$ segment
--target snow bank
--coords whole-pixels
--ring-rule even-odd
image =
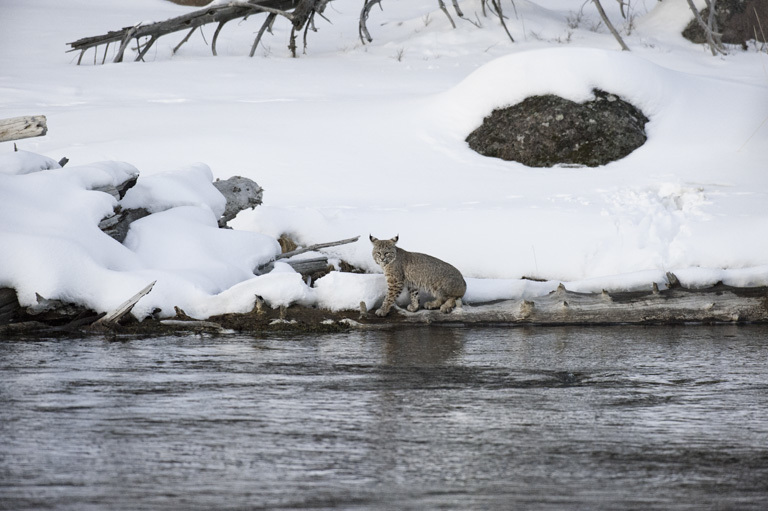
[[[483,26],[458,21],[454,30],[435,2],[391,2],[368,19],[374,43],[357,44],[358,0],[334,0],[330,24],[320,23],[310,38],[307,54],[292,60],[286,47],[291,24],[278,21],[252,60],[245,57],[264,16],[224,26],[217,43],[218,58],[211,57],[209,43],[196,33],[175,55],[171,52],[181,38],[160,38],[142,63],[94,65],[92,52],[76,67],[76,55],[64,53],[64,42],[149,20],[157,21],[192,10],[160,0],[113,1],[81,0],[65,8],[56,0],[5,0],[0,18],[0,43],[13,50],[0,53],[3,72],[0,106],[8,116],[44,112],[50,122],[48,135],[18,142],[19,152],[0,144],[0,285],[18,288],[23,304],[35,303],[35,294],[79,302],[98,310],[111,310],[154,279],[157,286],[133,309],[139,318],[159,307],[168,316],[176,305],[195,317],[251,310],[258,295],[274,307],[294,302],[336,309],[374,306],[383,298],[383,276],[332,274],[310,287],[281,264],[271,274],[254,276],[251,269],[278,252],[274,239],[286,232],[305,245],[362,235],[358,243],[325,251],[368,271],[381,272],[371,258],[368,232],[382,239],[399,234],[402,248],[438,256],[459,268],[468,280],[467,302],[536,296],[554,290],[560,281],[574,291],[624,290],[664,283],[666,271],[674,271],[685,285],[702,286],[720,281],[737,285],[768,285],[768,172],[768,85],[765,53],[736,51],[718,59],[680,37],[679,30],[691,17],[685,0],[633,4],[635,20],[631,35],[614,2],[603,4],[632,51],[622,53],[589,4],[574,18],[580,6],[568,1],[518,2],[507,23],[517,42],[511,44],[495,17],[483,17],[475,0],[459,2],[465,13]],[[536,169],[481,156],[469,149],[463,139],[493,110],[536,94],[554,93],[577,101],[589,98],[594,87],[621,95],[649,115],[647,143],[624,159],[593,169]],[[120,205],[149,208],[154,214],[134,224],[124,246],[102,234],[96,224],[116,206],[114,198],[88,188],[119,182],[140,169],[142,176]],[[210,181],[236,174],[252,179],[265,189],[264,205],[238,215],[228,232],[214,227],[225,203]],[[68,156],[71,165],[59,170],[56,160]]]
[[[134,222],[123,246],[97,228],[99,221],[110,214],[118,204],[110,194],[90,189],[100,186],[116,185],[139,173],[131,164],[108,162],[76,167],[47,169],[47,160],[26,154],[0,163],[0,286],[15,288],[24,307],[36,303],[37,295],[82,304],[99,311],[110,311],[149,282],[158,280],[154,292],[136,308],[137,317],[143,317],[160,308],[162,315],[173,315],[175,306],[188,307],[193,311],[224,310],[215,305],[225,299],[215,296],[243,281],[254,279],[253,269],[270,260],[280,251],[276,239],[256,233],[218,229],[217,218],[223,211],[225,200],[211,184],[212,174],[206,166],[198,166],[140,179],[119,204],[123,207],[144,207],[156,213]],[[299,275],[294,273],[290,280],[298,280],[300,286],[264,286],[267,279],[254,288],[266,295],[275,306],[301,300],[306,291]]]

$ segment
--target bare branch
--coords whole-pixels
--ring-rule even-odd
[[[603,21],[609,29],[617,41],[620,45],[623,51],[630,51],[629,47],[626,45],[618,32],[608,18],[599,0],[593,0],[593,4],[594,3]]]
[[[716,0],[712,0],[707,2],[709,13],[708,23],[704,21],[701,15],[694,5],[693,0],[687,0],[689,7],[693,13],[696,20],[700,27],[704,30],[708,45],[713,56],[715,56],[719,53],[725,54],[726,52],[721,41],[722,34],[717,32],[716,24],[716,20],[714,16]]]

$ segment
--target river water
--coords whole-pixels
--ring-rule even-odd
[[[768,326],[716,327],[672,327],[532,328],[425,328],[303,336],[185,336],[111,341],[100,338],[0,341],[0,508],[81,510],[140,509],[348,509],[352,510],[661,509],[768,509]]]

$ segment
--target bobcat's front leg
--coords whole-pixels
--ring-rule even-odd
[[[395,301],[402,291],[404,284],[402,280],[398,279],[393,275],[387,275],[387,286],[388,288],[386,297],[381,307],[375,313],[377,316],[382,317],[386,316],[389,312]]]
[[[410,298],[411,302],[407,308],[408,311],[412,312],[416,312],[419,308],[419,292],[418,288],[413,287],[409,287],[408,290],[409,290]]]

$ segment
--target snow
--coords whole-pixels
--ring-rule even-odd
[[[632,52],[621,52],[591,5],[562,0],[515,1],[504,8],[515,43],[511,43],[496,19],[482,16],[479,0],[460,1],[464,13],[481,27],[457,18],[454,30],[434,0],[386,1],[368,19],[373,42],[362,46],[357,35],[358,0],[334,0],[309,37],[306,53],[293,60],[287,48],[290,25],[280,18],[253,58],[246,57],[263,16],[224,26],[213,58],[210,53],[211,26],[171,55],[182,34],[161,38],[142,63],[103,64],[87,52],[80,67],[65,43],[145,21],[158,21],[193,10],[161,0],[72,0],[64,7],[54,0],[3,0],[0,17],[0,109],[5,117],[45,114],[49,120],[47,136],[0,144],[0,285],[16,288],[23,306],[34,304],[37,296],[78,302],[99,311],[110,311],[153,280],[158,284],[134,309],[135,316],[172,316],[176,305],[195,318],[253,309],[257,295],[272,307],[297,303],[336,310],[375,306],[383,297],[387,284],[370,255],[369,232],[382,239],[400,234],[400,247],[440,257],[460,268],[468,283],[464,303],[537,297],[554,290],[561,281],[572,291],[646,289],[654,282],[663,287],[670,270],[687,286],[705,286],[719,281],[738,286],[768,285],[768,52],[733,48],[727,56],[712,57],[706,48],[688,43],[678,34],[691,17],[685,0],[632,2],[632,24],[622,19],[614,2],[603,2]],[[588,99],[595,87],[623,96],[649,116],[647,143],[620,161],[596,168],[534,168],[479,156],[463,140],[495,108],[513,104],[530,95],[552,93],[577,101]],[[371,274],[332,273],[309,286],[288,266],[278,262],[270,273],[256,276],[253,270],[279,253],[276,238],[286,232],[305,245],[359,236],[357,243],[325,250],[332,260],[344,259]],[[264,188],[264,205],[240,213],[227,230],[216,228],[225,201],[210,182],[235,175],[248,176]],[[96,225],[118,205],[112,196],[92,189],[138,174],[140,180],[119,203],[123,208],[145,207],[154,213],[134,223],[123,245],[103,234]],[[71,161],[62,169],[56,162],[66,155]]]

